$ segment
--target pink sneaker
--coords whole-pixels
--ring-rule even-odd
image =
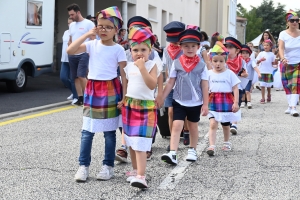
[[[134,179],[137,175],[137,170],[134,169],[131,171],[126,172],[127,179],[125,180],[130,183],[132,179]]]
[[[147,177],[143,176],[137,175],[136,177],[131,180],[130,185],[134,187],[136,187],[142,189],[148,188],[147,183],[145,178]]]

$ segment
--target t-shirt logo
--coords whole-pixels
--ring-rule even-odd
[[[79,30],[84,30],[84,28],[79,28]]]

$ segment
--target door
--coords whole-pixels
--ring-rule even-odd
[[[10,62],[11,56],[11,34],[9,33],[1,33],[0,38],[1,43],[0,44],[0,63],[6,63]]]

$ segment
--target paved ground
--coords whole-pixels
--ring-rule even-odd
[[[59,102],[66,101],[66,98],[72,93],[68,89],[64,87],[63,83],[60,81],[58,73],[50,73],[48,74],[44,74],[38,77],[34,78],[28,77],[27,87],[24,92],[20,93],[9,93],[6,88],[6,84],[4,82],[0,82],[0,97],[2,105],[6,106],[0,106],[0,114],[18,111],[20,110],[42,106]]]
[[[236,199],[240,200],[249,199],[300,199],[300,175],[299,167],[300,159],[298,147],[300,143],[299,126],[300,118],[294,118],[283,113],[287,106],[285,100],[284,91],[277,92],[273,90],[272,102],[264,105],[258,104],[260,96],[257,90],[253,95],[253,110],[243,109],[243,120],[239,125],[239,134],[230,138],[233,145],[233,152],[224,153],[220,150],[223,136],[220,128],[218,136],[218,155],[210,159],[205,152],[199,156],[199,160],[183,170],[183,176],[174,189],[157,189],[175,167],[167,165],[160,160],[160,156],[164,153],[169,140],[163,139],[158,135],[156,142],[153,147],[154,152],[153,159],[148,162],[147,171],[150,187],[146,192],[131,187],[126,183],[124,173],[130,169],[130,164],[122,164],[116,163],[115,170],[115,178],[109,181],[102,182],[95,179],[97,173],[100,168],[103,155],[103,137],[101,133],[97,134],[94,139],[90,177],[87,183],[75,183],[73,178],[76,171],[80,140],[80,130],[82,122],[81,114],[82,110],[78,107],[69,110],[6,125],[0,125],[0,148],[1,152],[0,167],[0,199],[196,199]],[[205,142],[204,136],[208,130],[208,118],[202,118],[199,127],[201,137],[199,143]],[[179,154],[181,164],[188,150],[181,144]],[[118,146],[120,143],[120,137],[118,137]]]

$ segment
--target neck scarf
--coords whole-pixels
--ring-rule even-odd
[[[292,10],[289,10],[286,14],[286,21],[288,22],[293,16],[297,16],[297,13]]]
[[[179,45],[175,45],[171,43],[170,43],[167,48],[167,50],[172,60],[175,60],[176,56],[181,52],[181,49]]]
[[[243,60],[248,64],[251,59],[250,57],[245,59]]]
[[[179,60],[182,66],[187,73],[191,72],[196,66],[200,61],[200,59],[198,55],[196,55],[193,57],[188,57],[184,54],[180,56]]]
[[[241,56],[238,56],[233,59],[228,58],[227,62],[225,63],[229,66],[227,67],[236,74],[238,74],[242,68],[242,60],[243,60]]]

